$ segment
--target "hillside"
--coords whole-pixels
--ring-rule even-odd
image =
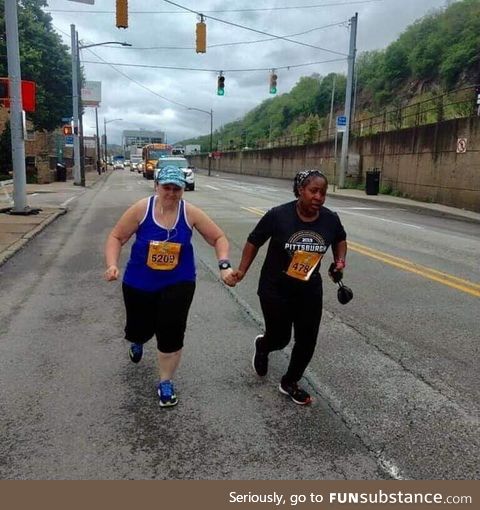
[[[386,109],[396,108],[437,96],[457,88],[480,83],[480,0],[464,0],[425,16],[413,24],[385,49],[360,53],[357,59],[356,71],[357,75],[356,118],[365,118],[382,112]],[[334,110],[337,114],[344,111],[346,76],[332,74],[325,76],[314,74],[300,79],[290,92],[264,101],[239,120],[225,125],[215,132],[213,138],[213,147],[225,150],[258,145],[264,146],[279,137],[298,136],[305,141],[313,140],[318,132],[328,126],[332,90],[335,82]],[[203,151],[208,151],[210,138],[207,134],[198,138],[185,140],[180,143],[200,143]]]

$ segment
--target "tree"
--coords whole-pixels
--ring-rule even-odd
[[[36,112],[28,115],[36,129],[52,130],[62,124],[61,117],[70,116],[72,111],[71,92],[71,62],[68,47],[62,44],[60,36],[53,29],[51,22],[51,16],[41,9],[47,5],[46,0],[20,0],[18,8],[18,22],[20,55],[22,79],[34,81],[37,87]],[[0,76],[8,76],[7,59],[0,59]],[[0,26],[4,33],[4,0],[0,0]],[[0,54],[6,55],[7,51],[5,38],[0,38]]]

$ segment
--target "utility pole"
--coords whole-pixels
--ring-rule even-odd
[[[77,35],[74,24],[71,24],[71,44],[72,66],[72,89],[73,111],[73,127],[74,149],[74,168],[73,170],[74,184],[81,186],[80,154],[79,127],[79,97],[78,74],[78,66],[77,62],[78,58],[78,46]]]
[[[96,131],[96,158],[97,170],[98,174],[101,174],[102,170],[100,160],[101,160],[100,147],[99,131],[98,116],[98,109],[96,106],[95,108]]]
[[[31,212],[27,204],[26,183],[25,152],[23,129],[21,85],[21,71],[19,49],[18,22],[17,11],[17,0],[5,0],[5,18],[7,46],[7,54],[10,89],[10,117],[13,175],[13,194],[14,204],[10,214],[28,214]]]
[[[348,59],[348,69],[346,89],[345,110],[344,114],[346,118],[346,129],[342,137],[341,159],[340,163],[339,182],[339,189],[344,187],[346,171],[348,163],[348,157],[349,141],[351,117],[352,105],[353,81],[355,64],[357,28],[358,20],[358,13],[355,13],[355,16],[350,19],[350,45]]]
[[[210,152],[208,160],[208,176],[211,176],[211,161],[213,157],[213,111],[211,108],[210,113]]]
[[[328,135],[329,137],[332,127],[333,113],[336,84],[336,74],[333,75],[332,85],[331,102],[330,111],[329,122]]]

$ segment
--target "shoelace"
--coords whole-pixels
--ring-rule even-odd
[[[173,393],[173,386],[171,382],[169,381],[165,381],[160,383],[160,387],[161,397],[166,399],[170,399],[172,397]]]

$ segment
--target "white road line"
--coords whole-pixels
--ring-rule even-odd
[[[345,210],[342,210],[341,213],[344,214],[348,214],[352,215],[385,222],[390,223],[392,223],[417,229],[421,230],[425,230],[425,227],[420,226],[407,223],[400,222],[383,218],[379,218],[371,215],[363,214],[358,213]]]
[[[77,198],[77,196],[73,196],[75,197],[72,197],[63,202],[60,206],[62,207],[66,207],[66,205]]]
[[[205,185],[205,187],[215,190],[219,191],[222,189],[218,188],[217,188],[213,186],[209,185]]]

